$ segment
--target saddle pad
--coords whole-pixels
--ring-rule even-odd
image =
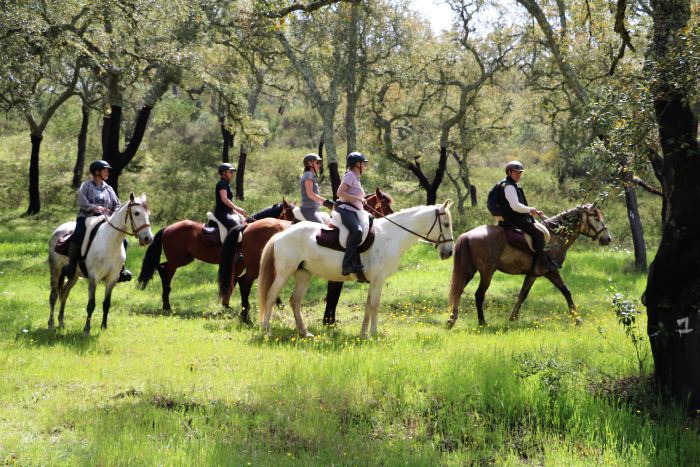
[[[221,245],[223,244],[228,233],[228,229],[218,220],[212,212],[207,212],[206,215],[207,220],[207,224],[212,224],[218,226],[219,240]],[[237,223],[243,225],[246,223],[245,218],[239,214],[233,214],[234,218],[237,218]],[[209,233],[206,229],[202,229],[205,234],[212,233],[210,230]],[[238,241],[241,242],[241,237],[239,237]]]
[[[532,245],[532,239],[530,235],[525,233],[519,229],[509,225],[503,225],[501,224],[505,231],[507,242],[510,245],[515,248],[525,252],[534,253],[534,249]],[[549,243],[550,239],[550,234],[544,225],[538,222],[534,222],[537,229],[543,232],[545,245]]]
[[[340,245],[339,238],[340,229],[334,228],[330,229],[326,228],[322,228],[316,238],[317,244],[320,246],[343,252],[345,251],[345,247]],[[361,253],[367,251],[373,244],[375,237],[375,232],[373,227],[370,227],[363,242],[359,245],[358,250]],[[363,231],[367,233],[367,230]]]
[[[329,226],[333,226],[339,230],[339,242],[342,247],[345,248],[347,244],[347,240],[349,233],[348,229],[343,225],[341,216],[338,212],[334,210],[331,215],[331,218]],[[358,217],[362,228],[362,236],[361,245],[365,242],[368,236],[368,232],[370,231],[370,214],[366,211],[362,210],[357,212]]]
[[[300,221],[309,221],[304,216],[299,206],[295,206],[292,211],[294,216],[295,220]],[[324,225],[330,225],[331,217],[327,214],[323,212],[319,213]]]

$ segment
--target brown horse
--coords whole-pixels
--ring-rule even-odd
[[[558,270],[544,272],[539,270],[539,266],[532,272],[532,253],[516,249],[507,242],[504,227],[496,225],[483,225],[461,235],[456,242],[449,302],[452,309],[452,314],[446,325],[451,328],[458,318],[460,297],[465,287],[478,270],[480,274],[480,282],[475,295],[479,326],[487,325],[483,313],[484,298],[495,270],[510,274],[526,275],[517,300],[510,316],[510,320],[518,319],[519,309],[537,278],[543,276],[550,280],[564,296],[568,304],[571,316],[580,324],[580,319],[570,293]],[[551,235],[549,254],[558,264],[562,264],[568,250],[580,234],[599,241],[602,246],[611,243],[611,237],[604,223],[602,214],[594,203],[575,207],[546,220],[545,224]]]
[[[241,320],[246,323],[250,323],[249,312],[250,307],[249,296],[253,282],[258,278],[261,254],[266,243],[273,235],[286,229],[291,226],[292,222],[270,219],[264,219],[248,226],[244,232],[240,244],[240,250],[242,254],[242,262],[233,261],[237,256],[239,243],[233,239],[231,235],[227,237],[222,248],[218,279],[219,283],[219,293],[223,305],[228,307],[231,295],[236,284],[240,284],[240,290],[242,302]],[[389,195],[376,188],[375,192],[367,196],[364,202],[365,208],[372,216],[381,217],[393,213],[391,206],[393,198]],[[335,323],[335,312],[339,297],[343,286],[343,282],[329,282],[327,292],[323,324],[331,325]]]
[[[171,282],[178,268],[188,265],[196,259],[212,264],[219,263],[221,248],[218,232],[214,235],[203,233],[205,224],[189,220],[183,220],[163,228],[156,234],[143,259],[141,272],[138,279],[138,287],[143,290],[152,278],[155,271],[159,273],[162,284],[162,292],[163,310],[171,310],[170,300]],[[270,217],[287,221],[294,219],[293,212],[294,205],[283,199],[283,201],[264,209],[248,218],[248,222],[256,221]],[[160,263],[161,252],[165,252],[166,262]]]

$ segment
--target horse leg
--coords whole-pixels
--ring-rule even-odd
[[[164,311],[171,311],[171,305],[169,299],[171,288],[171,282],[177,268],[175,267],[171,267],[169,263],[166,262],[159,265],[157,269],[161,279],[162,289],[162,299],[163,307],[162,307]]]
[[[261,327],[265,334],[270,334],[270,321],[272,313],[272,307],[275,300],[277,300],[282,289],[286,284],[289,278],[288,274],[280,275],[278,271],[275,279],[269,288],[267,295],[267,299],[265,309],[261,311],[262,320],[261,321]]]
[[[509,320],[513,321],[517,320],[519,316],[519,310],[523,302],[524,302],[528,295],[534,282],[537,278],[536,275],[526,275],[519,293],[518,299],[512,311]]]
[[[486,291],[488,290],[494,271],[480,271],[480,282],[478,287],[475,293],[475,300],[477,309],[478,321],[480,326],[486,326],[486,322],[484,318],[483,307]]]
[[[450,296],[454,292],[457,296],[453,305],[451,317],[447,320],[447,328],[451,329],[457,321],[459,313],[459,298],[462,294],[466,286],[471,280],[474,276],[477,270],[471,266],[464,273],[463,283],[455,284],[456,289],[453,292],[451,289]]]
[[[117,283],[107,283],[106,286],[104,299],[103,304],[103,313],[101,327],[103,330],[107,329],[107,323],[109,311],[111,303],[111,295],[114,287]]]
[[[323,320],[323,324],[330,326],[335,324],[335,314],[340,295],[344,284],[343,282],[328,282],[327,287],[326,303]]]
[[[568,288],[564,282],[558,270],[553,270],[544,275],[545,277],[553,283],[566,299],[568,305],[571,318],[575,320],[576,324],[579,325],[583,322],[580,316],[577,311],[576,307],[573,301],[572,296]]]
[[[238,280],[241,297],[242,304],[242,308],[239,319],[245,324],[252,324],[249,315],[250,306],[249,299],[250,292],[254,279],[248,277],[248,274],[243,274]]]
[[[78,278],[78,274],[74,274],[72,278],[68,279],[66,283],[61,288],[59,292],[60,307],[58,317],[58,325],[59,329],[64,329],[64,317],[65,305],[70,292],[73,287],[77,282]]]
[[[59,283],[60,279],[60,269],[56,268],[51,262],[51,277],[50,281],[51,289],[49,301],[50,305],[50,316],[48,322],[48,327],[49,331],[54,331],[54,311],[55,305],[60,293],[61,284]]]
[[[377,279],[370,284],[366,305],[366,309],[370,311],[371,320],[370,327],[370,336],[377,336],[378,315],[380,306],[382,287],[383,289],[384,279]]]
[[[94,279],[90,278],[89,281],[88,292],[87,317],[83,333],[86,338],[90,335],[91,325],[90,327],[91,319],[92,315],[95,308],[95,295],[97,283]]]
[[[302,301],[311,283],[312,275],[307,271],[303,270],[299,270],[294,274],[295,280],[295,284],[293,292],[290,298],[290,304],[293,311],[297,329],[301,337],[314,337],[306,328],[303,322],[300,310]]]

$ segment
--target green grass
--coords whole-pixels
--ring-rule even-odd
[[[617,291],[636,301],[645,287],[645,276],[627,271],[633,259],[629,251],[576,244],[562,271],[585,322],[577,328],[567,316],[565,300],[552,285],[539,279],[522,309],[520,322],[507,321],[522,278],[497,274],[487,295],[485,328],[477,327],[473,296],[477,281],[470,282],[462,300],[462,314],[454,329],[446,330],[446,299],[452,262],[439,260],[433,248],[422,244],[411,249],[384,289],[378,337],[368,340],[358,339],[367,286],[349,283],[343,292],[336,328],[326,330],[321,323],[325,285],[315,281],[302,311],[315,339],[301,340],[296,335],[290,309],[275,311],[271,338],[264,338],[256,327],[245,327],[217,304],[214,266],[197,263],[180,270],[173,281],[173,314],[162,314],[158,277],[142,292],[129,283],[119,285],[114,292],[109,329],[82,336],[87,296],[85,280],[76,286],[68,302],[66,329],[56,334],[48,332],[48,276],[45,245],[55,218],[41,223],[6,215],[0,243],[0,463],[27,465],[280,465],[287,464],[396,465],[537,464],[560,465],[687,465],[700,459],[697,426],[679,410],[655,399],[638,373],[633,347],[616,321],[610,301]],[[137,273],[144,250],[134,245],[128,251],[128,266]],[[99,289],[96,316],[101,314]]]

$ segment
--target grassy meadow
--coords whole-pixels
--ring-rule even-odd
[[[324,285],[315,281],[303,310],[314,339],[298,340],[289,308],[274,312],[272,338],[264,338],[256,327],[245,327],[216,303],[215,266],[196,263],[179,271],[173,283],[173,313],[162,313],[158,277],[142,292],[131,283],[120,284],[114,291],[109,330],[99,331],[100,297],[90,338],[82,337],[87,293],[85,280],[75,287],[68,303],[66,329],[56,334],[48,332],[48,276],[45,245],[55,219],[17,219],[17,213],[3,213],[0,246],[0,463],[24,465],[273,465],[296,464],[335,465],[460,465],[470,464],[625,465],[687,465],[700,458],[696,427],[682,412],[655,399],[645,388],[652,360],[647,355],[641,376],[633,345],[618,322],[611,303],[616,291],[636,300],[643,290],[646,276],[628,272],[632,257],[626,249],[591,247],[579,239],[562,270],[585,322],[577,328],[567,316],[565,300],[549,282],[537,281],[515,324],[507,320],[522,278],[497,275],[487,296],[486,328],[477,327],[473,299],[476,283],[467,286],[459,322],[450,332],[444,328],[451,261],[440,261],[431,246],[417,244],[404,258],[400,271],[388,281],[383,297],[379,337],[364,341],[358,338],[367,285],[346,285],[337,314],[340,323],[330,330],[321,325]],[[133,245],[128,252],[128,266],[137,273],[145,250]],[[637,331],[643,337],[645,325],[641,316]]]

